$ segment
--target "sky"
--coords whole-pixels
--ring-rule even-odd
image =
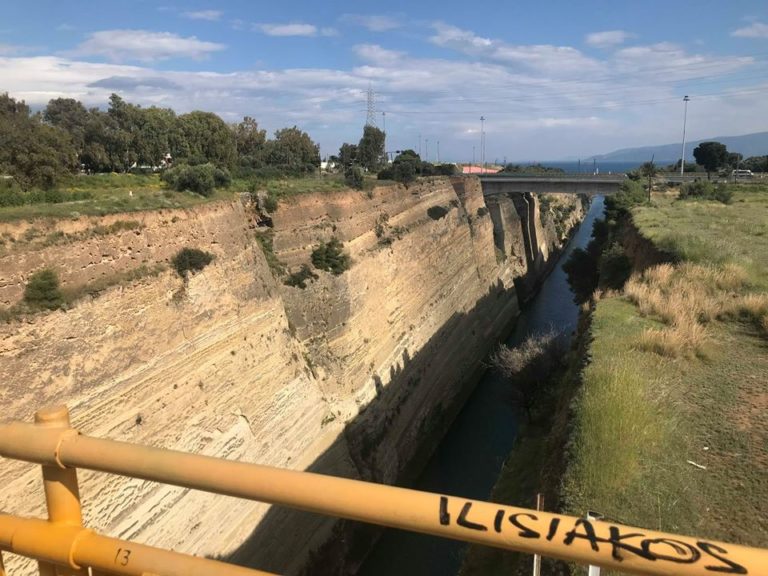
[[[540,161],[586,157],[620,148],[679,142],[682,136],[685,94],[689,96],[686,126],[688,140],[768,130],[768,4],[765,0],[693,1],[469,1],[435,0],[371,2],[293,0],[271,1],[81,1],[3,0],[0,28],[0,89],[38,109],[55,97],[74,97],[87,105],[105,108],[111,92],[142,106],[170,107],[180,113],[197,109],[215,112],[230,123],[251,115],[268,132],[296,124],[321,145],[321,155],[335,154],[342,142],[358,142],[366,119],[369,88],[373,94],[375,123],[387,131],[387,151],[412,148],[428,159],[447,161],[466,162],[481,159],[481,131],[485,132],[485,161]]]

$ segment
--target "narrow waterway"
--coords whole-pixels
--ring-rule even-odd
[[[517,413],[509,401],[505,383],[490,370],[482,379],[431,458],[414,488],[483,500],[488,498],[506,457],[512,448],[517,431]],[[448,576],[457,574],[465,548],[462,543],[435,537],[392,529],[387,529],[359,572],[357,576]],[[578,312],[562,265],[576,246],[584,248],[589,242],[594,221],[603,214],[603,197],[595,197],[585,218],[552,272],[542,285],[540,291],[520,315],[508,344],[515,345],[531,334],[553,329],[569,335],[577,328]]]

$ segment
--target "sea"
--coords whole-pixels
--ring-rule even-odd
[[[622,174],[634,170],[640,166],[643,162],[615,162],[585,161],[581,162],[575,161],[553,161],[551,162],[543,161],[538,163],[543,166],[562,169],[565,173],[602,174]],[[531,164],[528,162],[524,163],[520,162],[519,164],[524,165]]]

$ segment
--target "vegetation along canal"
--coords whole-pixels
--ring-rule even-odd
[[[518,412],[509,400],[508,386],[498,374],[488,370],[434,453],[414,488],[483,500],[488,499],[503,463],[513,446],[518,426]],[[390,529],[384,533],[358,573],[362,576],[416,576],[457,574],[466,545],[462,543],[430,536]],[[514,332],[506,344],[513,347],[531,335],[552,329],[570,335],[576,328],[579,312],[562,266],[576,247],[585,248],[589,242],[594,221],[603,214],[603,197],[594,198],[587,215],[553,270],[544,282],[535,298],[529,303],[518,318]]]

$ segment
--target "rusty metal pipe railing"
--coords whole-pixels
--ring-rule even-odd
[[[43,520],[19,518],[0,514],[0,549],[26,556],[43,560],[47,565],[60,567],[78,574],[87,574],[87,567],[110,574],[137,576],[144,574],[161,574],[165,576],[275,576],[265,572],[245,568],[208,559],[196,557],[99,535],[84,527],[47,522]],[[60,569],[53,573],[64,574]]]
[[[82,436],[71,430],[42,429],[29,424],[13,423],[0,426],[0,455],[60,467],[78,467],[287,506],[313,512],[502,548],[616,569],[626,573],[695,576],[718,574],[765,574],[768,566],[768,550],[740,546],[549,513],[304,472],[293,471]]]

